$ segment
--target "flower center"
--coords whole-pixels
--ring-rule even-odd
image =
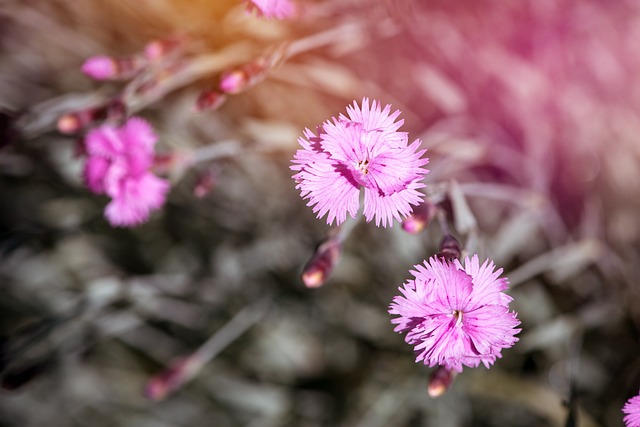
[[[369,161],[367,159],[357,162],[356,167],[356,168],[361,174],[366,175],[369,173],[368,169]]]
[[[456,327],[462,326],[463,316],[463,311],[461,310],[454,310],[453,315],[456,319]]]

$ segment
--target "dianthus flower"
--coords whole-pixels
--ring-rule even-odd
[[[640,427],[640,395],[628,399],[622,410],[626,415],[624,416],[624,420],[626,427]]]
[[[289,0],[246,0],[247,13],[251,13],[255,11],[257,15],[269,19],[269,18],[284,19],[291,17],[294,14],[295,10],[293,3]]]
[[[296,152],[291,169],[298,172],[293,175],[303,198],[309,199],[308,206],[312,206],[318,218],[326,216],[329,226],[335,221],[338,225],[345,221],[348,212],[354,218],[359,210],[359,189],[364,188],[363,211],[366,221],[375,220],[376,225],[391,226],[394,218],[400,220],[411,213],[414,205],[418,205],[425,196],[418,190],[426,185],[421,182],[428,170],[423,167],[429,160],[421,157],[427,150],[418,151],[421,141],[417,139],[409,145],[407,133],[397,131],[404,121],[396,121],[401,111],[390,112],[390,104],[382,110],[377,100],[370,103],[365,97],[360,108],[356,102],[347,108],[348,117],[342,115],[322,124],[317,136],[307,128],[298,141],[303,147]]]
[[[106,194],[112,199],[105,209],[105,217],[113,226],[134,226],[146,221],[152,211],[162,206],[169,188],[169,183],[151,173],[149,169],[153,162],[154,148],[157,138],[151,126],[143,118],[130,118],[122,127],[114,127],[110,125],[104,125],[89,132],[85,140],[86,149],[88,156],[84,171],[85,181],[90,190],[99,194]]]
[[[408,281],[399,289],[403,295],[394,297],[389,313],[400,317],[392,319],[396,332],[406,333],[405,341],[413,346],[417,356],[415,360],[431,367],[439,365],[456,372],[462,372],[463,366],[476,367],[482,362],[487,368],[501,355],[501,349],[510,347],[518,340],[514,335],[521,331],[515,327],[520,324],[515,313],[509,311],[509,304],[512,298],[503,292],[507,288],[508,280],[499,277],[503,269],[494,270],[494,264],[487,260],[481,266],[475,254],[471,259],[466,258],[463,266],[457,259],[452,264],[434,257],[422,265],[415,265],[412,273],[416,279]]]

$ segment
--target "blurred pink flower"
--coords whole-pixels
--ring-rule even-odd
[[[640,395],[628,399],[622,410],[625,415],[624,420],[626,427],[640,427]]]
[[[89,132],[85,140],[86,149],[88,156],[84,173],[86,183],[92,192],[109,195],[113,199],[106,207],[105,216],[113,226],[134,226],[146,221],[152,211],[162,206],[169,188],[169,183],[152,174],[149,169],[153,162],[154,148],[157,138],[151,126],[144,119],[133,117],[120,128],[104,125]]]
[[[247,0],[247,13],[251,13],[255,11],[257,15],[266,18],[270,18],[283,19],[291,17],[294,14],[295,10],[293,3],[289,0]]]
[[[360,107],[355,103],[347,108],[348,118],[342,115],[323,124],[318,136],[308,129],[304,130],[304,136],[298,140],[303,148],[296,152],[291,169],[298,172],[293,175],[302,197],[309,199],[308,206],[312,206],[318,218],[327,217],[327,223],[331,225],[335,220],[338,225],[346,220],[347,212],[354,218],[358,212],[360,188],[364,188],[364,217],[369,222],[375,217],[376,226],[392,226],[394,217],[398,221],[412,213],[412,205],[418,205],[425,196],[417,190],[425,186],[421,181],[429,171],[423,167],[429,160],[421,157],[427,150],[418,150],[421,143],[419,139],[408,145],[407,132],[397,132],[404,120],[396,121],[401,111],[390,114],[390,104],[381,110],[379,102],[373,101],[370,106],[368,98],[364,98]]]
[[[470,260],[467,256],[463,267],[457,259],[452,264],[434,257],[422,265],[416,265],[413,274],[416,279],[407,281],[400,289],[403,296],[395,296],[388,313],[399,317],[392,319],[396,332],[407,333],[405,341],[413,346],[417,355],[416,362],[422,362],[431,367],[439,365],[456,372],[462,372],[463,366],[476,367],[482,362],[487,368],[501,355],[501,349],[511,347],[519,339],[514,336],[521,330],[515,328],[520,324],[515,313],[509,311],[509,304],[512,298],[504,293],[508,283],[505,278],[498,278],[503,269],[494,270],[494,264],[487,260],[481,266],[475,254]]]
[[[118,66],[116,62],[113,58],[106,56],[95,56],[87,59],[81,67],[83,73],[96,80],[106,80],[115,77],[118,73]]]

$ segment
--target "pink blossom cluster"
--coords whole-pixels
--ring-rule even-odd
[[[424,166],[429,160],[422,157],[426,150],[419,150],[421,142],[418,138],[409,145],[407,132],[398,132],[404,121],[396,121],[401,111],[391,112],[389,104],[382,109],[377,101],[370,103],[368,98],[364,98],[360,107],[356,102],[347,108],[347,116],[342,115],[322,124],[317,135],[307,128],[298,140],[302,148],[296,152],[291,169],[297,172],[293,176],[302,197],[309,200],[308,205],[312,207],[318,218],[326,216],[329,226],[335,221],[338,225],[345,221],[347,213],[353,217],[358,213],[360,202],[360,191],[364,188],[363,209],[364,217],[368,222],[375,218],[376,226],[393,225],[393,219],[400,220],[411,213],[414,206],[419,204],[425,196],[418,190],[426,185],[421,182],[428,171]]]
[[[433,257],[422,265],[415,265],[412,273],[414,277],[399,288],[402,295],[394,297],[388,313],[398,316],[392,320],[396,332],[406,333],[405,341],[413,346],[417,355],[416,360],[432,367],[439,365],[456,372],[462,372],[463,366],[476,367],[481,363],[487,368],[501,356],[501,350],[512,346],[519,339],[514,336],[521,330],[516,328],[520,323],[514,312],[509,311],[509,304],[512,298],[503,292],[507,288],[508,280],[499,277],[503,269],[495,270],[494,264],[488,260],[481,265],[475,254],[472,258],[466,257],[463,265],[457,259],[452,263]]]
[[[285,19],[291,17],[296,12],[293,3],[289,0],[246,0],[246,7],[247,13],[251,13],[255,12],[258,16],[266,18]]]
[[[640,427],[640,395],[631,398],[627,401],[622,410],[625,415],[624,420],[626,427]]]
[[[84,171],[85,181],[90,190],[98,194],[105,194],[112,199],[105,209],[105,216],[112,225],[125,227],[137,225],[147,220],[151,212],[163,206],[170,184],[149,171],[154,159],[154,148],[157,138],[150,124],[140,118],[132,117],[121,128],[106,124],[90,130],[85,139],[85,145],[88,156]]]

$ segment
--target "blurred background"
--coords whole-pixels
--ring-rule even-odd
[[[246,15],[239,0],[33,1],[0,2],[0,426],[504,426],[566,426],[569,412],[577,413],[579,426],[622,426],[621,405],[640,390],[639,325],[640,227],[640,3],[632,0],[429,1],[407,0],[298,0],[298,17],[280,22]],[[387,308],[412,266],[437,252],[442,233],[435,223],[418,235],[357,223],[328,282],[319,289],[305,289],[299,273],[331,228],[315,217],[296,191],[289,166],[302,131],[344,111],[347,105],[366,96],[401,110],[410,139],[421,138],[430,158],[427,194],[439,199],[452,215],[451,228],[462,243],[476,236],[479,253],[504,269],[523,329],[518,343],[490,368],[465,369],[442,398],[430,399],[425,391],[430,369],[414,363],[412,351],[390,325]],[[159,136],[159,153],[185,152],[222,143],[235,147],[231,154],[187,168],[169,170],[172,188],[166,205],[143,225],[132,229],[111,228],[102,215],[108,198],[89,193],[81,178],[84,157],[77,152],[82,135],[65,135],[56,129],[62,115],[101,105],[126,90],[127,82],[94,82],[79,70],[85,59],[97,55],[124,57],[140,53],[149,42],[176,35],[188,40],[156,88],[130,101],[129,112],[150,120]],[[289,52],[285,61],[270,69],[264,80],[229,98],[218,109],[196,112],[193,107],[202,91],[215,87],[222,71],[278,49]],[[212,176],[210,193],[193,195],[203,176]],[[194,377],[161,400],[168,385],[178,384],[188,373]],[[208,360],[190,365],[176,362],[195,354]]]

